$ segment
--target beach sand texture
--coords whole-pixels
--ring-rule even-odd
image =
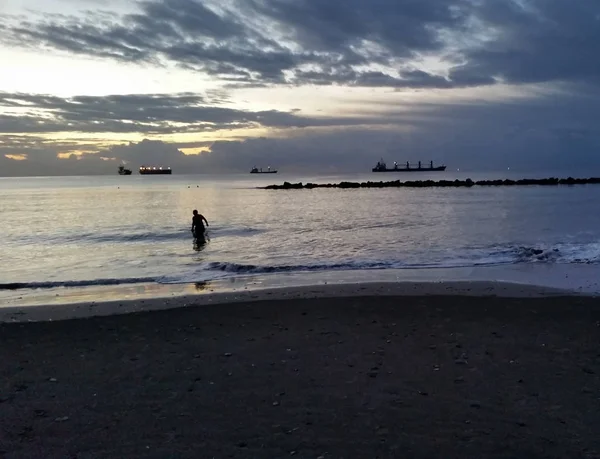
[[[322,458],[463,457],[494,458],[600,458],[600,310],[597,298],[566,296],[513,298],[454,295],[361,295],[337,297],[331,292],[330,297],[243,301],[129,314],[49,322],[0,324],[0,457],[13,458],[211,458],[272,458],[277,457]]]

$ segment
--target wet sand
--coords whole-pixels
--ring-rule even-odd
[[[66,289],[54,298],[54,302],[39,303],[39,299],[31,304],[19,304],[32,296],[29,292],[22,300],[0,302],[0,322],[25,322],[59,320],[125,314],[136,312],[161,310],[242,302],[275,301],[294,299],[336,298],[375,296],[471,296],[484,297],[493,296],[529,298],[571,295],[579,295],[571,290],[505,282],[475,281],[429,281],[415,282],[407,281],[399,282],[356,282],[341,284],[327,284],[284,287],[245,287],[228,288],[224,285],[206,287],[207,283],[189,284],[183,291],[196,291],[192,294],[175,294],[181,289],[181,285],[175,286],[177,290],[173,291],[170,285],[150,285],[148,290],[154,293],[153,297],[141,296],[132,292],[133,299],[117,288],[102,289],[102,293],[87,289]],[[40,298],[49,299],[47,295]]]
[[[398,457],[557,458],[600,458],[600,302],[597,298],[564,296],[512,298],[453,295],[360,295],[336,297],[332,289],[326,298],[279,298],[268,301],[233,301],[167,310],[49,322],[0,324],[0,457],[15,458],[180,458],[213,457],[386,458]]]

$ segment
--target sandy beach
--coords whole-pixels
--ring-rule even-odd
[[[0,326],[0,458],[189,458],[204,457],[261,458],[284,457],[315,458],[467,457],[490,458],[600,458],[600,349],[600,306],[599,299],[519,286],[453,285],[351,286],[227,294],[154,300],[13,309],[5,308]]]

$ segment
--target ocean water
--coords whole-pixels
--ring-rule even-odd
[[[0,179],[0,289],[17,290],[145,283],[188,283],[255,275],[275,275],[287,273],[344,271],[453,268],[502,265],[600,265],[600,186],[546,187],[511,187],[456,189],[377,189],[353,190],[323,189],[282,191],[262,190],[255,187],[286,181],[326,182],[405,179],[400,175],[291,176],[283,174],[259,176],[247,175],[213,177],[200,175],[15,178]],[[195,245],[190,231],[192,210],[197,208],[209,221],[207,245]],[[418,175],[418,179],[503,178],[508,175],[443,173]],[[521,173],[511,178],[526,177]]]

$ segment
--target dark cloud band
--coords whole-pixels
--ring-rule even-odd
[[[46,95],[7,93],[0,93],[0,108],[6,112],[0,115],[0,134],[66,132],[166,134],[200,132],[262,127],[279,128],[372,124],[376,121],[365,118],[306,117],[297,113],[274,110],[258,111],[239,110],[222,106],[211,97],[189,93],[168,95],[164,94],[96,96],[79,96],[68,98]]]
[[[418,88],[447,88],[495,84],[499,81],[511,83],[561,81],[584,81],[597,84],[600,76],[600,62],[596,57],[600,36],[598,24],[600,5],[596,0],[569,2],[562,0],[491,0],[482,2],[474,0],[234,0],[229,2],[182,0],[151,0],[141,2],[139,13],[110,18],[103,13],[90,13],[82,17],[53,17],[9,22],[1,40],[14,46],[46,47],[84,55],[152,65],[175,63],[237,85],[306,84],[334,84]],[[417,64],[423,56],[435,56],[446,61],[447,72],[434,73]]]

